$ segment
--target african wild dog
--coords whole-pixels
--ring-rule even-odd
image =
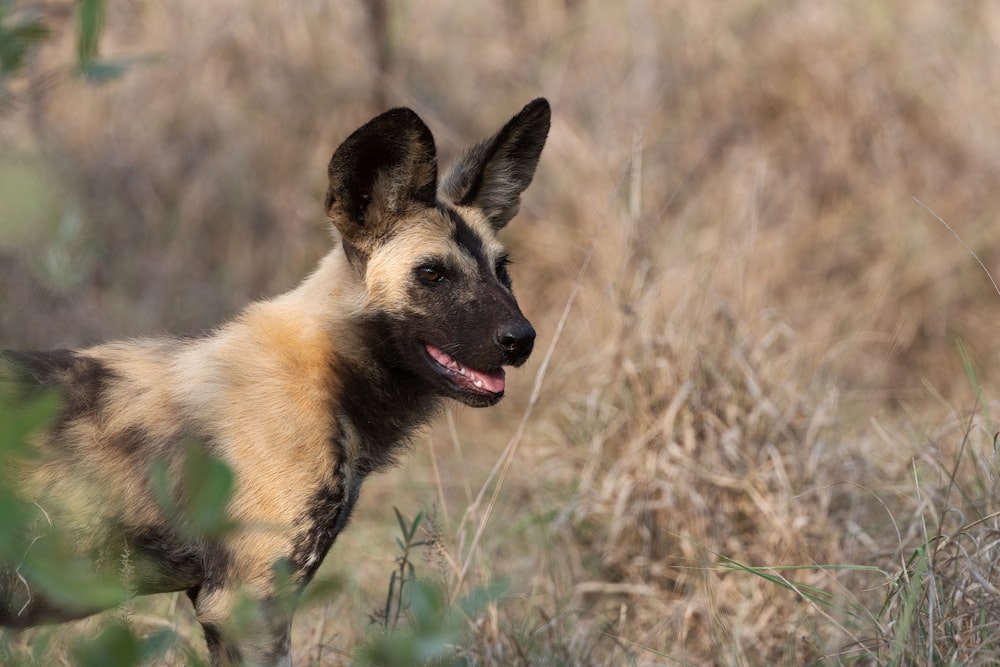
[[[416,429],[427,423],[446,396],[476,408],[496,404],[506,389],[503,366],[523,364],[532,350],[535,332],[520,311],[511,290],[507,255],[495,236],[518,212],[521,195],[532,179],[551,123],[549,103],[537,98],[492,136],[469,150],[439,183],[435,145],[428,127],[409,108],[391,109],[352,133],[331,157],[325,207],[341,241],[298,287],[282,296],[250,305],[232,321],[202,337],[142,339],[75,350],[1,353],[0,369],[7,385],[53,388],[63,398],[57,420],[35,440],[36,458],[6,466],[17,496],[71,536],[75,554],[99,558],[128,549],[140,564],[130,585],[136,594],[186,590],[203,626],[213,664],[290,664],[290,612],[276,602],[276,563],[290,569],[295,589],[307,584],[348,519],[366,475],[389,467]],[[149,472],[154,461],[163,461],[171,488],[181,488],[185,446],[192,441],[231,466],[237,482],[228,512],[239,528],[221,538],[197,538],[172,523],[152,487]],[[42,596],[9,563],[0,570],[0,624],[21,627],[85,616],[97,609],[70,609]],[[228,634],[226,624],[238,595],[248,593],[259,603],[251,633]]]

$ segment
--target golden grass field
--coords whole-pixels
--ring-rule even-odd
[[[507,230],[516,293],[540,334],[533,360],[512,377],[504,404],[490,411],[453,407],[419,438],[403,467],[367,482],[358,508],[320,573],[344,583],[340,595],[297,615],[293,641],[297,665],[344,665],[375,628],[368,617],[383,605],[397,550],[394,505],[410,517],[422,508],[435,517],[437,547],[414,559],[417,576],[445,582],[455,598],[500,580],[507,591],[468,615],[460,654],[472,665],[612,665],[995,664],[1000,658],[1000,509],[996,442],[1000,353],[1000,235],[1000,4],[906,0],[792,2],[641,0],[293,2],[109,1],[101,57],[134,60],[122,77],[97,85],[74,78],[71,1],[14,3],[41,12],[56,32],[10,85],[13,96],[0,111],[0,343],[4,347],[76,346],[105,339],[211,328],[250,300],[290,289],[330,247],[322,206],[329,154],[350,131],[388,106],[410,105],[432,126],[444,163],[541,94],[553,105],[553,128],[521,214]],[[198,639],[184,596],[137,604],[130,621],[139,629],[169,627]],[[67,633],[91,632],[99,619],[74,624]]]

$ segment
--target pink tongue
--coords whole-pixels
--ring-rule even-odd
[[[425,344],[426,348],[431,357],[438,363],[450,371],[455,383],[471,391],[487,391],[491,393],[502,393],[505,388],[505,371],[501,368],[490,371],[481,371],[463,366],[444,352],[429,344]]]

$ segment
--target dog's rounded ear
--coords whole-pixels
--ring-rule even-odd
[[[551,112],[549,103],[542,97],[528,104],[493,136],[471,148],[448,172],[442,181],[440,189],[441,195],[455,204],[480,208],[495,230],[502,228],[517,214],[520,206],[520,195],[532,181],[550,126]]]
[[[436,205],[437,170],[436,149],[431,131],[414,112],[407,108],[396,108],[379,115],[352,133],[334,152],[328,167],[329,184],[325,203],[326,213],[345,239],[356,250],[367,256],[377,244],[391,235],[396,222],[415,210]]]

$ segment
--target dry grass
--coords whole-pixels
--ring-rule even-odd
[[[881,614],[889,660],[895,664],[946,664],[983,665],[995,662],[998,654],[996,623],[1000,611],[995,560],[998,541],[996,500],[998,491],[997,433],[989,415],[995,404],[962,415],[954,413],[937,428],[927,433],[924,449],[911,461],[912,520],[903,526],[916,535],[907,537],[906,542],[917,547],[899,554],[902,559]],[[889,442],[894,436],[881,428],[881,436]]]
[[[493,411],[456,410],[438,424],[401,470],[370,481],[354,521],[323,569],[346,580],[345,594],[297,619],[295,643],[300,664],[347,664],[393,569],[393,504],[410,513],[435,504],[439,543],[423,573],[449,581],[456,596],[499,578],[510,590],[469,619],[468,655],[475,664],[766,664],[847,663],[988,664],[998,659],[997,474],[993,440],[1000,298],[984,271],[1000,266],[997,184],[1000,9],[989,3],[904,2],[724,3],[570,0],[548,3],[389,2],[384,22],[365,3],[111,2],[103,49],[107,56],[151,56],[118,80],[96,88],[65,75],[72,43],[63,39],[44,47],[18,86],[19,104],[0,116],[0,336],[5,346],[48,347],[151,332],[208,328],[253,298],[289,288],[329,246],[320,206],[328,154],[343,135],[387,105],[409,104],[428,120],[446,157],[490,130],[530,98],[543,93],[554,103],[554,129],[521,216],[508,232],[519,299],[543,336],[533,362],[513,380],[505,406]],[[38,4],[65,34],[69,2]],[[152,624],[174,623],[167,600],[153,603]],[[963,339],[976,379],[965,369],[955,339]],[[949,223],[964,246],[914,196]],[[509,464],[501,486],[490,471]],[[198,634],[183,611],[183,631]]]

